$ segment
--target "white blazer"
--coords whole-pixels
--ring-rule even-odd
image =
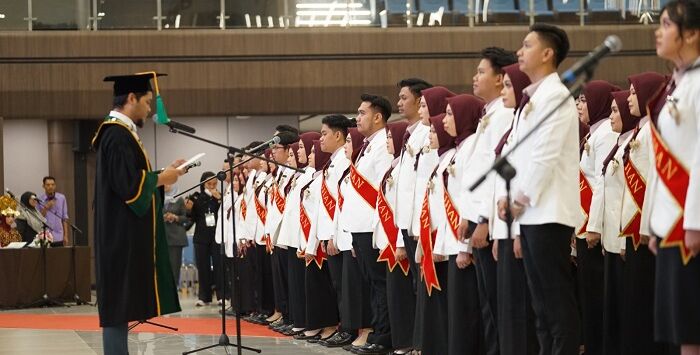
[[[374,242],[374,246],[376,249],[383,250],[388,244],[388,237],[380,220],[380,213],[386,213],[391,214],[394,218],[394,223],[396,217],[397,201],[398,193],[397,180],[399,177],[399,166],[397,165],[391,172],[389,177],[385,185],[384,193],[388,207],[392,210],[388,211],[379,211],[378,204],[373,216],[375,227],[373,236]],[[403,238],[399,229],[396,236],[397,240],[397,247],[404,247]],[[396,162],[398,163],[400,158],[397,158]]]
[[[434,174],[431,171],[431,176],[426,185],[426,190],[429,194],[428,198],[431,224],[431,233],[437,231],[435,242],[433,246],[433,254],[446,256],[451,255],[448,249],[447,240],[452,236],[447,234],[446,225],[447,223],[444,205],[444,190],[443,173],[456,153],[456,149],[450,149],[441,156]]]
[[[265,172],[253,170],[250,173],[248,181],[246,184],[246,217],[243,223],[244,225],[244,232],[239,239],[253,241],[258,233],[258,229],[260,225],[255,206],[255,201],[256,195],[255,190],[264,182],[267,175]]]
[[[259,191],[255,196],[262,206],[267,207],[267,199],[269,199],[268,194],[270,192],[270,188],[272,184],[273,178],[272,174],[267,174],[258,185],[263,187]],[[253,206],[256,224],[255,231],[255,240],[258,245],[267,245],[263,238],[265,237],[265,224],[257,213],[256,210],[255,199],[252,206]],[[269,210],[267,213],[269,214]]]
[[[279,237],[276,244],[298,249],[301,235],[300,222],[300,190],[310,181],[315,170],[312,168],[306,167],[304,173],[296,173],[292,178],[292,187],[287,197],[286,204],[281,223]]]
[[[318,228],[318,216],[322,207],[320,203],[320,198],[321,180],[323,176],[321,171],[315,172],[309,187],[301,196],[303,205],[307,213],[311,225],[308,240],[306,240],[302,231],[300,241],[300,249],[304,249],[307,254],[315,255],[319,240],[317,236]]]
[[[423,145],[422,151],[418,160],[418,164],[416,170],[415,190],[412,208],[413,208],[413,213],[411,229],[408,233],[413,236],[420,236],[420,217],[423,199],[428,181],[429,180],[434,169],[438,166],[439,160],[437,150],[429,149],[429,135],[426,135],[422,147]]]
[[[639,123],[639,131],[636,138],[632,141],[628,142],[629,148],[629,159],[628,163],[633,164],[648,189],[649,180],[648,177],[651,170],[656,169],[653,165],[653,156],[650,152],[652,148],[650,124],[648,124],[649,118],[645,117]],[[641,213],[640,208],[637,204],[627,184],[626,183],[623,195],[622,207],[621,226],[623,229],[631,223],[637,212]],[[650,236],[651,234],[648,228],[648,222],[641,221],[640,226],[640,234]],[[647,226],[645,230],[643,226]]]
[[[646,222],[650,227],[651,233],[662,238],[667,236],[672,230],[677,220],[683,216],[683,230],[700,230],[700,143],[700,101],[700,67],[684,74],[677,82],[677,86],[670,98],[662,109],[658,119],[658,126],[661,137],[670,151],[687,171],[689,175],[689,184],[687,189],[685,206],[680,206],[659,177],[654,164],[650,170],[643,212],[647,217],[642,219],[642,231]],[[700,58],[693,64],[700,65]]]
[[[349,172],[343,179],[339,181],[338,206],[338,210],[334,217],[335,217],[333,230],[335,231],[333,238],[335,244],[340,251],[349,251],[353,249],[352,242],[352,235],[345,228],[345,219],[352,218],[348,213],[344,203],[344,197],[348,195],[353,188],[350,184],[349,179]],[[341,201],[343,202],[341,206]]]
[[[377,189],[384,174],[388,169],[393,159],[393,155],[389,154],[387,150],[386,143],[387,138],[385,129],[381,129],[373,135],[363,155],[356,163],[356,168],[372,186],[372,188]],[[376,202],[370,204],[361,197],[353,187],[345,197],[344,207],[352,218],[344,219],[344,227],[348,232],[355,233],[363,233],[372,232],[374,228],[372,216],[373,215]]]
[[[280,224],[283,216],[283,211],[280,211],[275,200],[273,198],[273,189],[276,184],[282,199],[286,199],[284,188],[291,178],[294,173],[292,170],[282,167],[278,167],[277,175],[271,182],[271,187],[268,192],[267,210],[268,210],[267,218],[265,226],[265,233],[270,235],[272,240],[272,244],[275,245],[278,237]]]
[[[592,126],[585,146],[589,149],[583,151],[580,163],[580,167],[589,183],[593,194],[586,231],[599,233],[603,232],[603,210],[593,208],[593,206],[599,206],[603,205],[602,197],[605,195],[596,192],[602,188],[604,178],[602,174],[602,169],[604,161],[617,142],[618,133],[612,131],[610,119],[603,119]],[[582,227],[586,217],[581,209],[580,223],[576,224],[577,231]],[[583,233],[577,238],[585,238],[585,233]],[[596,201],[596,199],[601,199],[600,201]]]
[[[518,220],[520,225],[536,225],[555,223],[575,227],[580,218],[580,197],[578,179],[579,159],[579,128],[575,103],[568,90],[561,82],[557,73],[552,73],[541,81],[526,107],[519,113],[510,136],[514,144],[518,142],[538,124],[550,110],[556,107],[561,100],[567,100],[565,104],[554,112],[550,119],[512,154],[510,161],[518,173],[513,181],[513,197],[524,196],[530,199],[529,204]]]
[[[396,170],[398,170],[396,183],[398,191],[397,195],[398,199],[397,208],[395,212],[395,218],[399,229],[405,229],[411,231],[412,220],[419,217],[414,215],[414,204],[416,193],[416,185],[417,173],[415,168],[414,170],[416,156],[422,149],[430,131],[430,127],[424,125],[418,121],[406,144],[406,146],[402,151]]]
[[[222,228],[223,230],[223,237],[225,250],[228,257],[233,257],[231,245],[235,244],[233,237],[233,233],[232,222],[236,220],[236,217],[233,213],[233,206],[234,200],[238,198],[238,193],[232,193],[231,184],[228,184],[225,189],[227,189],[223,195],[222,202],[217,212],[217,221],[215,231],[215,241],[218,245],[222,243]],[[229,255],[229,248],[231,252]],[[223,219],[222,216],[222,211],[223,213]]]
[[[333,216],[334,217],[337,212],[338,187],[338,181],[343,173],[349,166],[350,162],[345,155],[343,147],[341,147],[332,154],[326,176],[323,177],[327,186],[329,193],[336,202],[332,208]],[[329,214],[322,201],[320,199],[321,205],[319,206],[317,235],[319,240],[330,240],[334,233],[334,220]],[[319,189],[319,195],[321,190]]]
[[[603,177],[602,182],[594,192],[594,196],[591,206],[591,211],[600,211],[600,217],[595,217],[600,220],[602,245],[605,251],[619,254],[622,249],[625,249],[625,239],[620,237],[621,228],[622,202],[623,196],[626,186],[623,161],[624,150],[634,132],[630,131],[620,136],[620,145],[613,159],[609,164]]]
[[[448,184],[447,189],[460,216],[460,219],[467,215],[475,216],[479,201],[474,202],[478,197],[468,191],[468,186],[463,185],[465,181],[471,181],[472,179],[464,176],[470,174],[475,162],[474,154],[476,146],[479,144],[482,137],[476,134],[473,134],[461,142],[457,149],[452,167],[448,167]],[[452,231],[446,220],[445,226],[446,234],[446,242],[448,255],[456,255],[460,252],[471,252],[471,248],[468,241],[466,243],[459,241]],[[469,202],[460,204],[456,201],[465,201]],[[474,219],[473,223],[478,219],[478,215]],[[467,219],[472,220],[468,216]]]

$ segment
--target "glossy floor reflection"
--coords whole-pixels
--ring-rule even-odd
[[[84,331],[0,328],[0,355],[34,355],[38,354],[57,355],[83,355],[102,354],[101,331]],[[129,347],[130,355],[166,355],[176,354],[217,343],[219,336],[184,334],[162,334],[129,332]],[[284,354],[350,354],[341,349],[330,349],[285,337],[278,338],[266,337],[243,337],[242,342],[245,346],[261,349],[263,354],[279,355]],[[91,306],[72,306],[35,309],[5,310],[0,313],[39,314],[96,314],[96,308]],[[184,297],[181,301],[183,311],[171,316],[189,318],[218,318],[218,306],[195,307],[193,298]],[[200,354],[237,354],[237,348],[218,347],[198,353]],[[235,343],[235,334],[229,334],[230,340]],[[243,351],[244,354],[255,354],[249,351]]]

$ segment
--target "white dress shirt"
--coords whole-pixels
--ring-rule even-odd
[[[396,168],[398,170],[396,183],[397,185],[397,208],[395,212],[395,216],[398,228],[411,231],[412,220],[419,217],[414,215],[414,204],[416,197],[416,186],[417,172],[415,168],[415,162],[417,154],[421,151],[428,136],[430,131],[430,127],[424,125],[419,121],[407,129],[411,134],[399,158],[399,162]]]

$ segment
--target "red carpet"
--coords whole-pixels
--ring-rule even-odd
[[[96,331],[101,330],[97,315],[45,315],[6,313],[0,313],[0,328],[46,329],[61,330]],[[195,318],[161,317],[152,319],[150,321],[177,328],[177,332],[143,323],[132,330],[134,332],[163,333],[207,335],[219,335],[221,331],[221,318]],[[241,332],[243,336],[278,337],[284,337],[270,330],[265,326],[252,324],[241,320]],[[227,319],[226,326],[226,333],[230,336],[236,334],[235,319]]]

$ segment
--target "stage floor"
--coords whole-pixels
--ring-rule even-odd
[[[0,355],[17,355],[42,354],[51,355],[77,355],[102,354],[102,340],[97,319],[97,311],[94,306],[81,306],[43,308],[0,311]],[[218,342],[221,324],[217,306],[194,307],[195,297],[181,296],[182,312],[155,320],[164,324],[179,327],[181,331],[173,332],[142,324],[129,333],[129,355],[171,355],[213,344]],[[260,349],[266,354],[274,355],[291,354],[351,354],[341,349],[330,349],[279,335],[261,326],[242,322],[243,345]],[[220,347],[201,352],[198,354],[237,354],[236,349],[231,347],[226,349]],[[227,332],[232,343],[236,341],[235,320],[227,318]],[[255,354],[244,350],[244,354]]]

